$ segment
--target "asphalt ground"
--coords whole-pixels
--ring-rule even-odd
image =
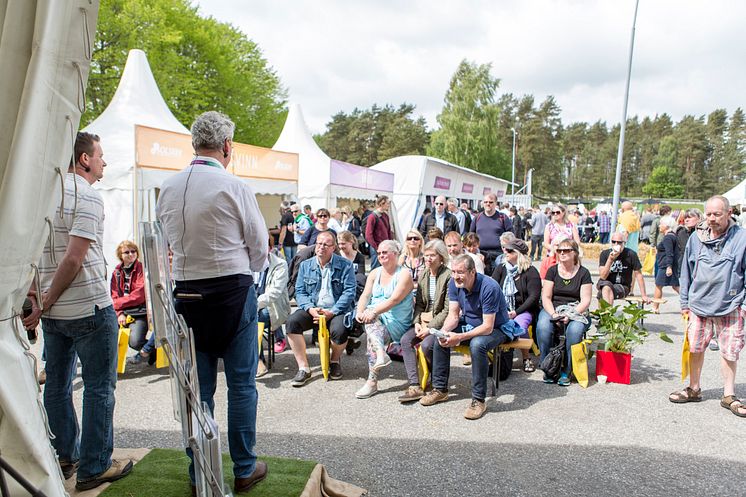
[[[599,384],[595,382],[595,358],[590,361],[591,382],[587,390],[574,383],[568,388],[543,384],[541,371],[522,373],[518,359],[511,377],[501,383],[497,396],[487,400],[488,411],[481,420],[469,421],[462,416],[470,400],[470,369],[462,365],[460,356],[453,355],[449,401],[435,406],[402,405],[396,400],[407,384],[403,364],[395,362],[383,373],[378,395],[363,401],[353,396],[368,374],[364,347],[342,360],[344,379],[326,382],[321,375],[316,347],[308,350],[313,377],[303,388],[292,388],[289,382],[297,370],[290,350],[278,355],[270,373],[257,381],[259,396],[257,454],[311,459],[326,465],[331,476],[367,488],[371,496],[572,495],[583,496],[746,495],[746,421],[719,406],[722,389],[718,352],[707,351],[702,380],[704,402],[680,405],[668,402],[667,394],[682,387],[680,364],[683,337],[677,297],[671,289],[666,289],[660,315],[650,315],[645,323],[652,336],[634,351],[631,385]],[[128,448],[181,447],[180,425],[173,419],[169,378],[165,371],[146,367],[130,367],[120,378],[116,391],[115,446]],[[227,452],[226,385],[221,374],[216,395],[216,419],[223,429],[222,440]],[[746,397],[746,375],[742,366],[737,375],[737,394]],[[75,403],[80,408],[82,384],[78,378],[75,384]],[[669,345],[656,337],[662,330],[676,342]],[[647,289],[652,294],[652,278],[647,277]],[[590,265],[596,282],[598,268]]]

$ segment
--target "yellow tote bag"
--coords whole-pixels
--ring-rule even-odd
[[[320,316],[318,322],[319,325],[318,338],[319,353],[322,371],[325,380],[328,380],[330,363],[330,337],[324,316]]]
[[[648,250],[646,255],[642,264],[642,273],[648,276],[652,276],[654,272],[655,260],[655,255],[656,249],[652,247]]]
[[[683,382],[689,376],[690,370],[690,346],[688,338],[688,327],[689,321],[688,316],[684,316],[684,339],[682,352],[681,378]]]
[[[588,380],[587,345],[591,343],[591,340],[584,340],[579,343],[571,346],[572,368],[573,373],[578,382],[583,388],[587,388],[588,384]]]
[[[122,374],[125,372],[127,351],[129,342],[130,329],[128,328],[120,327],[118,337],[118,347],[117,370],[117,374]]]

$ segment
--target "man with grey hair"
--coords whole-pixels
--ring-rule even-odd
[[[682,315],[689,320],[686,332],[690,350],[690,382],[685,389],[671,393],[668,400],[675,403],[698,402],[702,400],[700,380],[705,350],[709,342],[714,339],[718,341],[721,355],[721,370],[724,380],[724,390],[720,405],[740,417],[746,417],[746,405],[735,396],[735,379],[739,355],[744,346],[744,318],[746,252],[746,230],[741,229],[731,218],[732,210],[726,197],[717,195],[710,198],[705,205],[706,223],[699,226],[687,242],[680,274],[680,298]]]
[[[453,198],[449,198],[447,201],[447,205],[448,211],[456,217],[458,224],[459,228],[458,232],[462,235],[466,232],[466,217],[464,213],[459,209],[457,199]]]
[[[228,440],[235,479],[234,489],[236,493],[246,492],[267,475],[267,464],[257,460],[254,450],[256,439],[256,420],[258,396],[255,381],[258,360],[257,347],[257,299],[251,275],[263,271],[268,259],[268,232],[253,192],[248,184],[226,171],[233,149],[234,123],[225,115],[211,111],[199,116],[192,125],[192,139],[195,155],[189,166],[164,182],[156,209],[157,216],[162,224],[173,255],[174,296],[176,309],[193,329],[201,400],[213,410],[218,368],[218,360],[222,358],[228,391]],[[189,469],[193,495],[195,491],[194,463],[191,449],[186,450],[192,460]]]
[[[427,233],[431,228],[436,227],[440,229],[443,233],[447,233],[451,231],[455,231],[459,232],[459,224],[455,215],[449,212],[446,208],[446,198],[443,196],[437,196],[434,202],[434,211],[423,218],[418,228],[423,237],[427,239]]]

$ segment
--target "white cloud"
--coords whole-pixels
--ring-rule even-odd
[[[460,1],[344,1],[340,0],[277,2],[253,0],[198,0],[201,12],[232,23],[257,42],[289,91],[290,100],[301,104],[311,130],[319,133],[334,113],[378,104],[412,102],[434,127],[450,78],[461,59],[493,63],[493,75],[502,79],[501,92],[533,94],[538,102],[553,94],[562,109],[565,125],[575,120],[618,122],[621,116],[624,85],[634,2],[630,0],[608,2],[532,0],[528,2]],[[742,86],[746,78],[746,32],[741,24],[746,17],[746,2],[730,1],[672,0],[642,1],[639,9],[628,115],[652,115],[667,112],[676,120],[685,114],[701,115],[723,106],[730,112],[744,104]]]

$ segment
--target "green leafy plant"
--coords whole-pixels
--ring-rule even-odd
[[[620,314],[619,307],[612,305],[600,299],[598,309],[590,313],[598,319],[597,329],[598,335],[605,338],[604,350],[622,353],[631,353],[635,346],[643,343],[650,334],[639,324],[643,318],[651,312],[632,303],[627,303]],[[668,343],[674,343],[665,333],[661,332],[658,335],[660,339]]]

